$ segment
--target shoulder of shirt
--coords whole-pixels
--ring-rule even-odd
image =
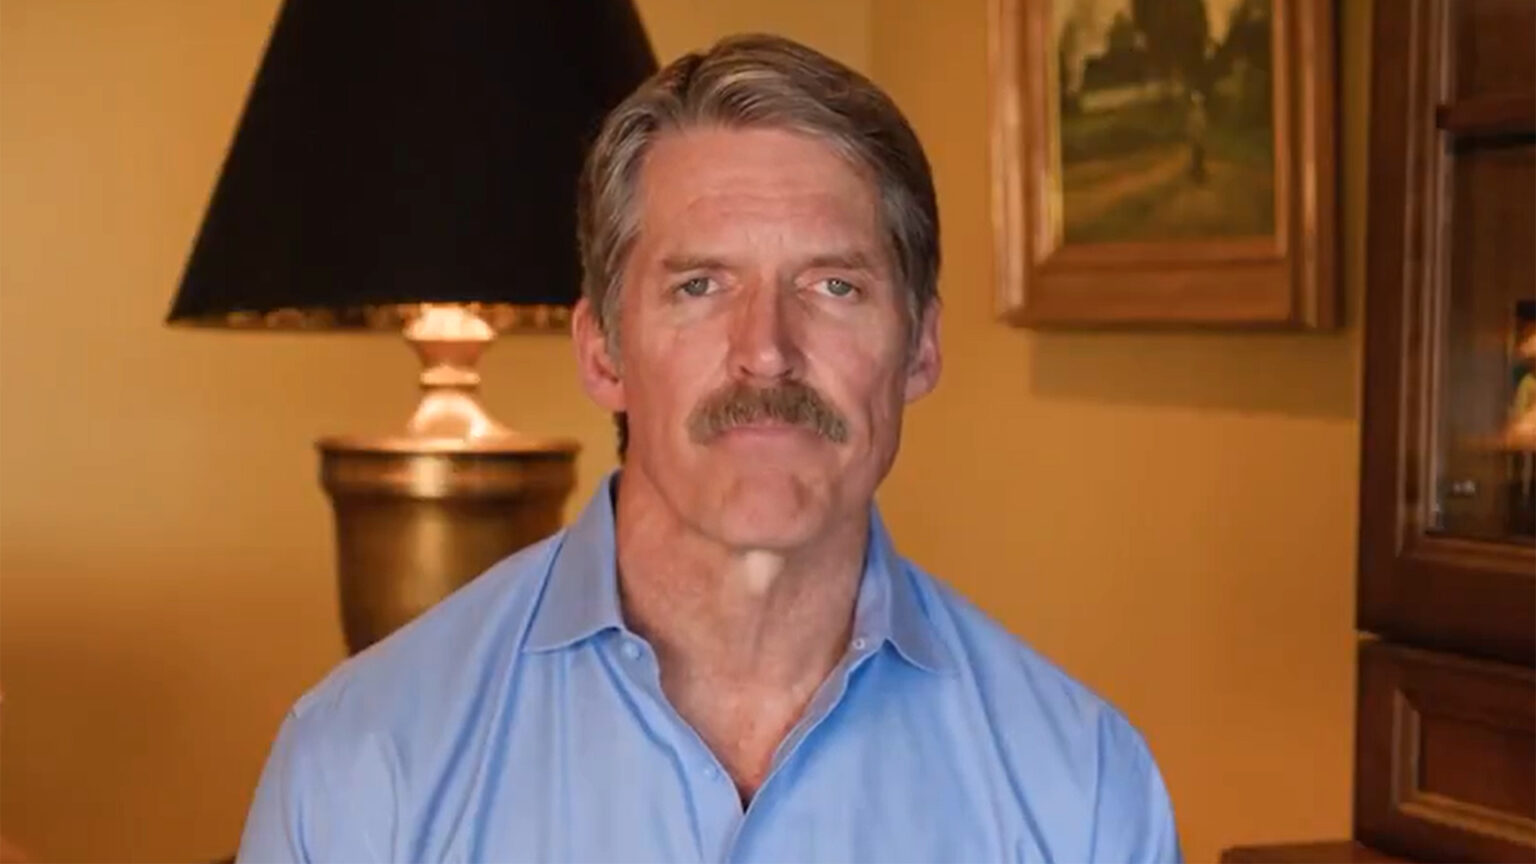
[[[1145,848],[1173,829],[1170,805],[1153,755],[1142,733],[1114,705],[1012,633],[948,585],[903,560],[904,567],[934,629],[958,667],[956,693],[986,719],[975,726],[970,738],[991,744],[990,759],[1016,797],[1021,811],[1045,826],[1050,843],[1044,857],[1065,860],[1127,860],[1177,857],[1176,840],[1145,855]]]
[[[1086,747],[1110,747],[1122,758],[1138,761],[1150,760],[1149,750],[1140,732],[1114,704],[1080,681],[1001,624],[948,584],[904,559],[900,561],[916,589],[930,621],[963,676],[1000,715],[1001,728],[1021,730],[1021,734],[1037,734],[1041,723],[1050,729],[1063,747],[1074,740]]]
[[[328,714],[326,724],[358,732],[368,725],[385,723],[402,712],[432,703],[434,696],[473,691],[486,674],[515,663],[530,615],[537,601],[552,554],[564,538],[563,530],[502,560],[387,637],[341,663],[296,702],[291,713],[298,719],[318,713]]]

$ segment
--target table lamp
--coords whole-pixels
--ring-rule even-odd
[[[517,548],[556,530],[574,479],[575,442],[527,438],[492,419],[477,399],[477,358],[499,333],[565,328],[580,287],[575,222],[576,181],[585,152],[605,114],[656,68],[653,55],[631,0],[285,0],[275,25],[167,320],[176,325],[316,331],[363,329],[401,332],[422,360],[421,400],[403,431],[386,436],[333,436],[319,440],[321,479],[335,514],[340,601],[346,642],[353,653],[378,640]]]

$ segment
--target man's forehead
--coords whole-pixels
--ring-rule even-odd
[[[709,193],[840,197],[869,195],[873,187],[861,171],[828,142],[813,136],[777,129],[706,127],[666,133],[656,140],[640,167],[641,196],[662,201],[696,198]]]
[[[729,236],[751,222],[766,225],[783,222],[816,232],[848,236],[831,239],[844,246],[861,239],[875,228],[874,186],[828,143],[806,135],[771,129],[738,130],[713,128],[670,133],[657,141],[640,169],[639,229],[683,230],[700,242],[713,235]]]

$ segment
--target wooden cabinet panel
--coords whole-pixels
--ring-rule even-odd
[[[1457,101],[1505,93],[1513,89],[1536,89],[1536,3],[1531,0],[1453,0],[1450,9],[1450,38],[1454,56],[1452,92]]]
[[[1361,645],[1356,783],[1356,837],[1378,849],[1432,858],[1463,861],[1536,861],[1536,672],[1529,668],[1424,651],[1372,640]]]

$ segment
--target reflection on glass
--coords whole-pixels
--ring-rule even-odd
[[[1536,358],[1536,238],[1529,236],[1529,226],[1536,222],[1536,141],[1523,137],[1490,145],[1488,141],[1452,153],[1451,183],[1454,213],[1444,274],[1447,280],[1439,319],[1438,392],[1435,397],[1435,488],[1429,527],[1445,535],[1536,544],[1536,434],[1523,435],[1526,423],[1536,423]]]
[[[1512,480],[1509,486],[1511,534],[1536,534],[1536,299],[1517,303],[1512,355],[1513,359],[1511,377],[1513,394],[1509,411],[1509,419],[1502,442],[1511,453]]]

